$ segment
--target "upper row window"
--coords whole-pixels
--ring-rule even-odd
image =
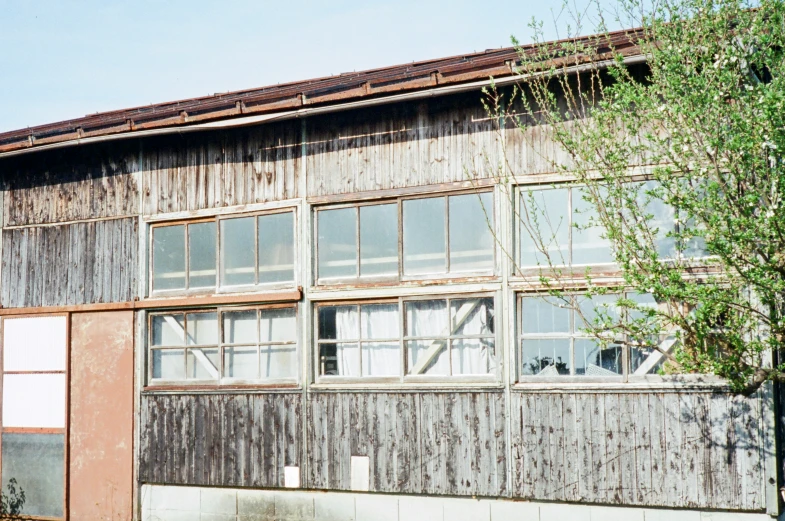
[[[152,291],[213,290],[217,287],[239,289],[245,287],[291,283],[295,281],[294,244],[294,211],[242,217],[223,218],[179,224],[156,226],[152,232]]]
[[[491,192],[460,195],[405,199],[391,202],[357,205],[334,209],[325,209],[317,211],[317,278],[321,281],[384,278],[392,279],[461,273],[494,273],[494,243],[492,231],[494,227],[493,197]]]

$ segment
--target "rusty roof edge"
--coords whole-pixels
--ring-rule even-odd
[[[336,103],[320,106],[273,112],[251,116],[237,116],[204,123],[177,125],[141,130],[131,130],[90,137],[80,137],[39,145],[30,144],[24,147],[0,153],[0,159],[15,156],[53,149],[111,141],[221,129],[248,126],[268,122],[299,118],[325,113],[342,111],[403,101],[477,90],[492,83],[499,86],[515,83],[524,77],[534,77],[549,73],[547,70],[526,74],[513,74],[500,78],[490,78],[478,81],[424,88],[410,92],[387,95],[381,97]],[[560,73],[565,74],[576,73],[593,68],[609,66],[614,62],[613,58],[564,68]],[[643,63],[648,58],[637,51],[622,58],[625,64]]]

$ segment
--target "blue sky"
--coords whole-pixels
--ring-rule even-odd
[[[219,2],[168,0],[155,1],[71,0],[24,2],[4,0],[0,8],[0,132],[73,118],[99,112],[383,66],[508,46],[511,34],[523,41],[531,40],[530,19],[543,20],[547,38],[557,38],[556,25],[563,31],[570,19],[562,12],[561,1],[502,0],[434,2],[423,0],[402,0],[386,2],[340,0],[283,2],[223,0]],[[581,10],[587,3],[576,0]]]

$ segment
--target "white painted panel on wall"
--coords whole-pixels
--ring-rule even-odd
[[[370,472],[369,457],[365,456],[351,456],[351,490],[356,491],[369,491],[370,485]]]
[[[3,382],[2,421],[3,427],[50,428],[65,428],[65,374],[5,374]]]
[[[43,317],[8,318],[3,320],[3,371],[65,371],[66,365],[66,337],[67,321],[65,316],[49,316]]]
[[[300,488],[300,470],[298,466],[284,466],[284,488]]]

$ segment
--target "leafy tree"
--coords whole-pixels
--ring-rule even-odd
[[[15,478],[11,478],[7,485],[8,494],[0,491],[0,519],[22,519],[21,515],[22,509],[26,500],[25,493],[23,489],[19,487]]]
[[[619,298],[613,308],[598,308],[586,329],[606,344],[624,343],[639,350],[660,352],[659,372],[711,374],[726,378],[734,391],[751,395],[765,380],[785,381],[785,364],[776,359],[785,346],[785,200],[785,1],[765,0],[753,4],[740,0],[668,0],[652,5],[640,0],[618,0],[626,25],[633,17],[642,29],[628,32],[646,58],[646,66],[630,64],[607,31],[588,39],[569,39],[556,44],[520,47],[519,83],[514,90],[487,89],[486,106],[508,128],[514,124],[522,133],[535,124],[565,152],[570,161],[553,161],[553,169],[584,187],[581,193],[590,210],[578,228],[600,227],[619,269],[616,282],[593,271],[570,267],[553,244],[559,237],[544,205],[532,197],[524,197],[518,212],[520,224],[537,246],[540,262],[535,282],[552,298],[577,309],[570,293],[576,276],[585,277],[589,298],[617,292],[619,287],[653,296],[656,305],[631,297]],[[506,166],[499,176],[523,175]]]

